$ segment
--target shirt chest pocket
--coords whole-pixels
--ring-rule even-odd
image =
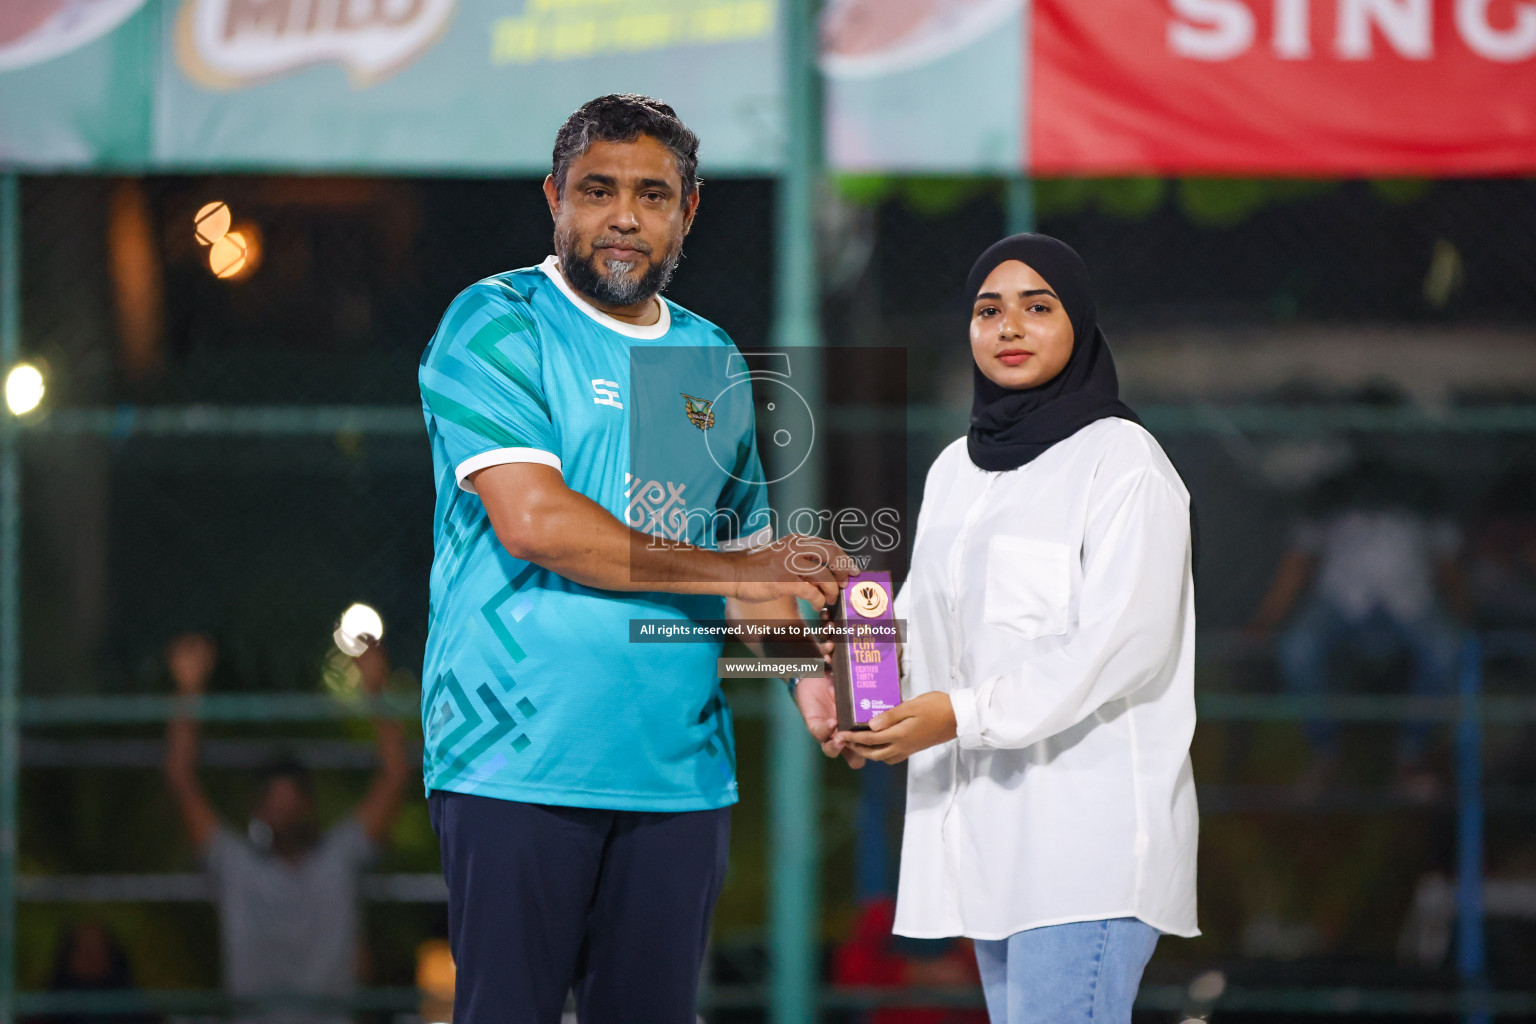
[[[988,542],[983,616],[985,622],[1029,639],[1065,634],[1068,630],[1071,581],[1071,549],[1061,543],[999,534]]]

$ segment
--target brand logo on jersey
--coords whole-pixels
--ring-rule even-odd
[[[685,400],[685,412],[690,422],[701,430],[706,430],[714,425],[715,419],[712,408],[713,400],[705,400],[682,393]]]
[[[649,482],[625,473],[627,504],[624,517],[627,526],[652,535],[673,540],[685,539],[688,529],[686,500],[683,495],[687,485],[654,480]]]
[[[593,400],[595,404],[610,406],[622,410],[623,405],[619,398],[619,384],[614,381],[596,378],[590,381],[595,394]]]

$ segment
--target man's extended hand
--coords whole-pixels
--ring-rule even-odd
[[[794,691],[794,699],[809,732],[828,757],[843,756],[853,768],[862,767],[863,758],[844,749],[844,744],[836,738],[837,719],[831,660],[835,645],[830,638],[820,637],[813,640],[808,635],[805,640],[796,642],[796,647],[813,642],[815,647],[793,652],[790,657],[809,657],[812,650],[819,652],[823,662],[822,674],[800,677]],[[749,605],[736,598],[728,598],[726,605],[727,621],[740,626],[749,627],[755,622],[794,620],[799,622],[799,613],[794,601],[781,597],[773,601]],[[765,646],[761,638],[746,640],[748,647],[759,657],[765,656]],[[820,623],[828,621],[829,613],[824,607],[819,613]]]
[[[847,748],[837,733],[837,719],[832,661],[835,644],[830,638],[821,638],[815,642],[823,658],[825,667],[822,675],[802,677],[795,688],[796,702],[809,731],[821,746],[823,753],[829,757],[842,756],[853,769],[862,768],[865,759]],[[822,608],[819,619],[824,623],[830,619],[829,612]]]
[[[763,602],[785,597],[804,599],[819,611],[836,602],[849,576],[859,572],[855,562],[834,542],[807,535],[789,534],[773,542],[740,555],[734,597],[745,602]]]
[[[861,757],[890,764],[900,763],[915,753],[955,738],[957,726],[952,704],[947,693],[932,691],[902,702],[894,708],[878,715],[869,722],[870,730],[866,732],[840,732],[833,736]]]
[[[828,674],[800,678],[795,690],[795,700],[810,733],[820,745],[823,753],[829,757],[842,756],[852,768],[862,767],[865,758],[847,746],[839,737],[832,677]]]

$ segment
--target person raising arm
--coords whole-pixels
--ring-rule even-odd
[[[174,638],[166,645],[165,662],[183,706],[167,725],[165,769],[168,786],[175,801],[194,852],[201,855],[220,826],[219,820],[202,788],[197,775],[199,739],[199,723],[191,711],[205,691],[217,659],[217,646],[211,637],[203,633],[188,632]]]
[[[400,811],[406,786],[414,774],[414,766],[407,756],[403,726],[398,719],[377,713],[373,720],[379,766],[365,795],[354,810],[354,816],[361,824],[368,839],[376,845],[386,845]],[[389,663],[381,647],[374,643],[355,659],[361,674],[361,687],[364,694],[376,700],[382,696],[389,673]]]

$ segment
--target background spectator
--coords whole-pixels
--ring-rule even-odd
[[[1474,621],[1484,628],[1536,628],[1536,466],[1518,464],[1497,479],[1486,494],[1469,546],[1468,583]]]
[[[127,954],[117,936],[107,924],[99,919],[87,918],[70,925],[59,937],[49,988],[53,992],[124,992],[137,988]],[[154,1024],[159,1019],[148,1014],[128,1013],[97,1015],[79,1013],[47,1017],[50,1024]]]
[[[1285,622],[1276,648],[1286,691],[1314,696],[1333,688],[1333,656],[1343,653],[1372,656],[1401,651],[1410,659],[1409,690],[1417,696],[1444,696],[1454,689],[1461,629],[1455,619],[1466,617],[1466,587],[1456,559],[1462,538],[1455,524],[1439,513],[1434,482],[1378,459],[1364,459],[1318,487],[1306,516],[1295,526],[1290,546],[1249,630],[1264,638]],[[1430,725],[1412,722],[1403,728],[1398,743],[1395,782],[1403,796],[1432,797],[1439,786],[1425,762]],[[1303,792],[1315,793],[1332,778],[1339,761],[1339,728],[1337,722],[1311,721],[1304,727],[1314,760],[1300,781]]]
[[[387,838],[400,808],[404,785],[411,776],[400,723],[385,718],[374,721],[381,765],[366,796],[347,819],[321,832],[310,773],[298,762],[286,761],[269,766],[245,837],[220,821],[197,780],[198,723],[190,713],[173,719],[168,727],[166,775],[194,848],[210,878],[220,915],[225,988],[236,1000],[258,1000],[276,995],[310,997],[308,1008],[296,1001],[264,1009],[259,1020],[312,1023],[348,1019],[315,1006],[319,1000],[344,1001],[354,988],[359,957],[358,878]],[[185,634],[170,642],[166,661],[179,693],[190,699],[202,695],[216,660],[216,645],[206,634]],[[357,658],[365,693],[381,694],[389,666],[381,650],[372,646]]]

